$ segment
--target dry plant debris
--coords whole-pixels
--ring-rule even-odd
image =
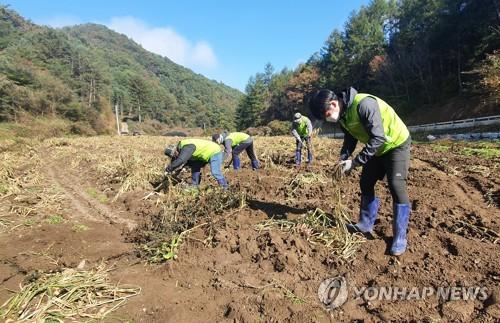
[[[9,322],[44,322],[48,319],[52,322],[64,322],[68,320],[89,319],[101,320],[126,302],[128,298],[138,295],[141,290],[138,286],[117,285],[113,284],[109,281],[108,272],[112,270],[102,265],[93,270],[64,269],[60,272],[43,274],[28,284],[21,286],[21,290],[1,306],[1,317]]]

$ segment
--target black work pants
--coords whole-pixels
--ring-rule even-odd
[[[381,156],[373,156],[363,167],[360,182],[360,186],[362,195],[370,196],[374,196],[375,192],[374,188],[377,181],[382,179],[387,176],[389,187],[394,203],[401,204],[409,204],[409,199],[407,189],[407,179],[410,160],[410,155],[411,139],[410,137],[401,145],[393,149]]]
[[[248,139],[242,142],[235,147],[233,148],[232,152],[233,156],[237,156],[244,150],[246,150],[248,157],[253,161],[257,159],[254,151],[253,144],[253,140],[252,138],[248,138]]]

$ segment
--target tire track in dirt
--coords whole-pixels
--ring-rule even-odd
[[[126,226],[129,230],[135,228],[137,224],[133,221],[116,215],[111,208],[99,202],[88,196],[82,191],[82,187],[78,182],[78,178],[70,174],[70,171],[62,171],[61,165],[58,165],[53,161],[47,161],[43,168],[49,180],[50,180],[62,190],[65,196],[69,198],[72,206],[78,215],[84,219],[98,222],[107,221],[111,224],[121,224]],[[55,169],[56,165],[59,169]]]

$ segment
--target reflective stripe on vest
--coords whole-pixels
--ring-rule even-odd
[[[230,139],[232,142],[231,146],[234,147],[246,140],[250,137],[248,134],[241,132],[232,132],[234,133],[230,133],[226,138],[227,139],[225,140]]]
[[[358,93],[354,98],[353,102],[347,109],[345,116],[339,121],[346,130],[355,138],[361,142],[366,144],[369,140],[369,136],[361,122],[358,111],[358,105],[364,98],[369,97],[376,99],[381,115],[383,125],[384,133],[386,140],[375,155],[380,156],[394,148],[399,146],[407,140],[409,136],[409,132],[406,126],[395,112],[391,106],[381,99],[372,95],[362,93]]]
[[[180,141],[179,146],[181,148],[185,146],[185,145],[194,144],[196,148],[191,158],[190,159],[207,162],[209,162],[210,158],[222,150],[218,144],[208,140],[200,139],[185,139]]]

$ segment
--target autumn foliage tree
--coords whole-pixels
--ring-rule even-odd
[[[369,4],[351,13],[342,30],[334,29],[320,50],[312,55],[308,62],[291,71],[287,70],[273,74],[271,82],[279,85],[269,89],[269,98],[261,103],[266,106],[264,122],[261,118],[258,124],[265,124],[274,119],[289,120],[294,111],[307,112],[307,97],[314,89],[327,88],[337,91],[349,86],[353,86],[364,92],[372,93],[384,98],[403,115],[430,108],[438,109],[447,102],[462,98],[467,100],[475,96],[481,97],[481,102],[498,102],[498,50],[500,46],[500,2],[495,0],[373,0]]]

